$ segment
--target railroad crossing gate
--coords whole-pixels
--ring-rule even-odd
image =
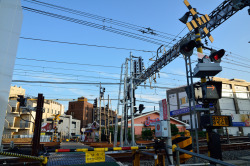
[[[191,31],[196,28],[202,28],[205,33],[205,34],[209,39],[211,42],[211,44],[214,40],[207,28],[206,28],[204,24],[208,22],[209,20],[210,22],[210,19],[208,15],[207,14],[203,16],[199,17],[198,17],[197,13],[193,7],[192,9],[192,7],[187,0],[184,0],[184,3],[187,7],[192,15],[194,19],[191,21],[187,23],[186,24],[189,30],[190,31]]]

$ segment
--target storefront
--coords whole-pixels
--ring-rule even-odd
[[[134,120],[135,134],[136,135],[141,135],[142,131],[144,130],[148,130],[150,128],[151,130],[155,129],[154,122],[159,121],[160,121],[160,118],[159,111],[152,111],[150,112],[144,113],[141,115],[135,116]],[[181,121],[171,117],[170,119],[170,123],[173,124],[175,124],[179,130],[179,132],[184,132],[189,125]],[[129,119],[128,124],[129,129],[131,126],[131,119]]]

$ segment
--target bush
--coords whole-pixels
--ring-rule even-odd
[[[146,130],[142,131],[142,139],[145,140],[152,140],[153,136],[153,134],[152,130],[148,129],[150,130]]]
[[[179,132],[179,130],[175,124],[171,124],[171,135],[174,136],[178,134]]]

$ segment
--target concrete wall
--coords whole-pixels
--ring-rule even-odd
[[[16,55],[21,29],[22,21],[23,16],[22,11],[20,0],[1,0],[0,3],[0,57],[1,61],[0,62],[0,81],[1,79],[0,86],[0,144],[2,141],[2,135],[4,127],[6,111],[7,108],[10,89],[12,78]]]

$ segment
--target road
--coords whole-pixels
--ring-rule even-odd
[[[106,155],[105,158],[105,162],[97,163],[90,163],[86,164],[85,161],[85,153],[83,152],[68,152],[64,153],[51,153],[51,154],[48,161],[47,166],[66,165],[86,165],[90,166],[95,165],[102,166],[108,165],[115,166],[119,166],[119,164],[111,157]],[[78,142],[62,142],[60,145],[60,149],[73,149],[88,148],[89,146],[83,144]]]

